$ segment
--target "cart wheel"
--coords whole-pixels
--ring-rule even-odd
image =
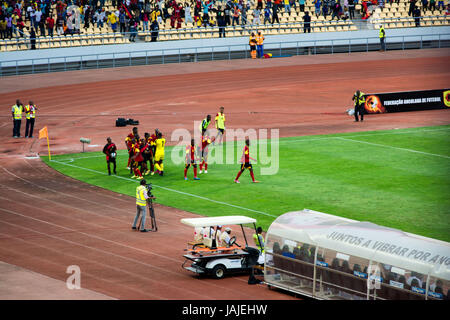
[[[212,272],[213,276],[217,279],[221,279],[225,276],[226,268],[224,265],[217,265],[213,268]]]

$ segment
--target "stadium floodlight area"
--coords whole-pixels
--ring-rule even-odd
[[[450,280],[450,243],[420,236],[366,222],[351,220],[315,211],[305,209],[300,211],[286,213],[280,216],[272,223],[267,232],[266,237],[264,280],[268,285],[318,299],[341,300],[443,300],[449,298]]]

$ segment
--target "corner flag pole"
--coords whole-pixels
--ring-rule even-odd
[[[49,144],[49,138],[47,133],[47,141],[48,149],[49,159],[51,162],[51,156]]]
[[[49,156],[49,160],[51,160],[51,156],[49,144],[48,130],[46,126],[40,130],[39,131],[39,139],[46,137],[47,139],[48,152]]]

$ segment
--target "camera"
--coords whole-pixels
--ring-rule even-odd
[[[152,184],[150,183],[148,184],[146,184],[147,194],[149,198],[154,197],[154,196],[151,191],[152,191]]]

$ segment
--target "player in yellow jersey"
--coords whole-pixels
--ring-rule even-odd
[[[156,146],[155,157],[154,156],[155,162],[155,166],[157,170],[157,173],[161,176],[163,176],[164,168],[163,162],[164,158],[164,156],[165,138],[162,137],[162,133],[158,131],[157,136],[157,138],[155,142]]]
[[[225,122],[224,107],[222,106],[217,114],[215,118],[215,126],[218,132],[215,138],[217,140],[220,134],[220,140],[218,144],[219,144],[223,141],[222,140],[225,130]]]

